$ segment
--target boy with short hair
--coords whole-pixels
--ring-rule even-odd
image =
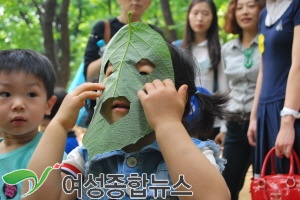
[[[26,168],[31,157],[42,135],[38,130],[39,125],[45,115],[49,115],[57,97],[53,96],[55,81],[55,73],[52,64],[46,57],[31,50],[23,49],[16,49],[12,50],[4,50],[0,51],[0,130],[3,138],[0,138],[0,200],[5,199],[20,200],[22,184],[12,185],[8,185],[3,182],[2,177],[3,175],[18,169],[22,169]]]

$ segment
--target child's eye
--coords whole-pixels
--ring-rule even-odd
[[[10,93],[6,92],[1,92],[0,95],[0,97],[10,97],[11,96]]]
[[[145,76],[143,75],[147,75],[149,74],[154,70],[155,66],[150,60],[146,59],[142,59],[136,64],[136,68],[140,75]]]
[[[36,97],[38,95],[35,93],[31,92],[27,94],[27,96],[32,97]]]
[[[142,75],[148,75],[150,73],[144,72],[139,72],[141,76]]]

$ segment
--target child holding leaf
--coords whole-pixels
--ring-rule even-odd
[[[61,162],[66,136],[65,131],[74,126],[78,112],[86,99],[97,99],[93,117],[83,140],[83,146],[74,150],[68,155],[68,159],[62,163],[61,170],[52,170],[41,188],[24,199],[61,199],[65,200],[78,198],[87,199],[195,199],[229,199],[230,194],[220,172],[224,169],[224,160],[219,158],[220,148],[212,141],[202,141],[195,139],[199,134],[212,128],[216,116],[221,117],[228,98],[219,94],[208,96],[197,92],[194,79],[194,63],[190,56],[166,43],[161,35],[145,24],[140,22],[136,22],[124,26],[110,41],[104,53],[100,70],[99,83],[84,83],[67,95],[57,114],[48,126],[42,139],[28,167],[40,177],[45,168]],[[185,118],[190,113],[191,107],[187,103],[193,95],[200,105],[200,112],[194,120],[188,122]],[[25,194],[29,187],[23,187]],[[56,148],[51,148],[54,143]]]

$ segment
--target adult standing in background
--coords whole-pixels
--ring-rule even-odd
[[[91,81],[98,77],[99,71],[101,64],[101,55],[99,55],[99,47],[97,46],[97,42],[102,39],[104,39],[104,33],[105,25],[104,21],[98,21],[93,27],[90,35],[88,40],[84,56],[84,74],[87,81]],[[151,0],[117,0],[121,10],[120,16],[109,19],[110,31],[110,38],[121,28],[128,23],[128,12],[131,11],[131,17],[130,21],[133,22],[138,21],[142,21],[142,16],[147,9],[151,5]],[[155,26],[149,25],[153,28],[159,31]]]
[[[218,83],[224,79],[224,75],[217,72],[221,70],[220,61],[221,56],[220,49],[220,44],[218,32],[219,31],[218,22],[217,11],[216,6],[212,0],[192,0],[189,5],[186,20],[185,30],[183,40],[181,46],[191,53],[197,61],[199,69],[196,73],[196,78],[195,82],[197,87],[201,87],[207,89],[211,93],[215,92],[223,86],[219,85],[218,87]],[[219,133],[221,124],[217,118],[214,128],[214,132],[207,137],[213,139]]]
[[[299,118],[300,98],[300,84],[299,84],[300,70],[300,0],[287,0],[283,1],[275,0],[266,0],[266,8],[262,11],[259,22],[259,40],[262,56],[262,60],[258,77],[253,107],[252,109],[248,134],[249,144],[256,145],[255,162],[255,167],[254,171],[256,176],[259,176],[263,160],[268,151],[275,145],[275,151],[277,156],[281,158],[290,157],[292,148],[300,155],[300,122]],[[289,160],[276,158],[275,162],[276,168],[278,173],[288,173]]]
[[[250,114],[252,108],[256,84],[259,68],[259,63],[260,57],[258,45],[258,22],[260,12],[265,5],[265,1],[261,0],[230,0],[227,11],[225,15],[225,22],[224,29],[226,33],[237,34],[238,37],[229,41],[222,46],[221,55],[221,60],[222,70],[218,73],[224,73],[227,80],[219,84],[226,86],[225,92],[229,92],[231,99],[227,109],[229,113],[225,130],[227,129],[226,133],[221,133],[216,137],[215,141],[222,144],[224,140],[223,157],[227,159],[226,167],[222,174],[230,190],[232,200],[237,200],[244,183],[245,177],[249,167],[254,161],[254,148],[248,143],[247,134],[249,124]]]
[[[196,85],[202,87],[206,89],[212,94],[217,88],[216,83],[219,81],[214,78],[220,79],[223,78],[218,75],[218,70],[221,56],[220,49],[220,44],[218,32],[219,31],[218,22],[217,11],[216,6],[212,0],[192,0],[188,8],[184,35],[181,47],[187,49],[197,60],[199,65],[200,73],[196,74]]]

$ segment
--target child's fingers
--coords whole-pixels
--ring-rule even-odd
[[[101,95],[98,91],[86,91],[84,92],[79,95],[80,99],[82,99],[84,101],[87,99],[95,99]]]
[[[187,85],[183,85],[179,88],[178,93],[181,97],[187,101],[188,97],[187,99],[187,94],[188,86]]]
[[[80,85],[76,88],[76,89],[72,91],[71,96],[72,97],[73,95],[73,98],[77,98],[80,100],[78,101],[84,102],[86,99],[91,98],[89,99],[94,99],[100,96],[99,90],[104,90],[104,85],[101,83],[84,83]]]
[[[80,108],[83,106],[84,106],[86,100],[89,99],[95,99],[101,95],[99,91],[104,89],[104,85],[100,83],[92,83],[88,82],[80,85],[67,95],[64,100],[64,104],[65,104],[67,108],[70,107],[76,108]]]
[[[73,95],[78,95],[84,92],[85,91],[101,90],[104,90],[105,86],[101,83],[95,83],[87,82],[85,83],[84,83],[80,85],[74,90],[72,92],[75,94]]]
[[[144,90],[148,93],[155,90],[156,89],[168,87],[173,87],[175,88],[173,81],[169,79],[165,79],[164,81],[158,80],[160,79],[156,79],[151,82],[153,83],[146,83],[144,87]]]
[[[154,79],[156,80],[153,80],[152,85],[155,87],[153,88],[159,89],[157,88],[165,87],[164,83],[160,80],[158,79]]]
[[[138,98],[141,100],[145,98],[147,94],[146,95],[145,91],[141,90],[140,89],[137,93]]]
[[[152,91],[155,90],[155,86],[154,86],[153,82],[151,83],[146,83],[144,86],[144,90],[147,94]]]
[[[167,87],[174,87],[175,89],[175,85],[174,82],[170,79],[165,79],[164,81],[163,79],[163,84]]]

